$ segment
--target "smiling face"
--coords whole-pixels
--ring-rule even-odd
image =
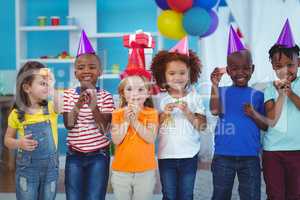
[[[227,61],[228,66],[227,68],[227,72],[229,76],[230,76],[232,80],[234,85],[240,87],[245,87],[247,86],[250,79],[254,70],[254,67],[252,63],[251,54],[247,51],[241,51],[243,52],[234,53],[228,56]]]
[[[78,57],[75,63],[75,76],[78,80],[80,83],[82,88],[94,88],[96,85],[98,77],[102,74],[100,73],[102,73],[99,59],[95,56],[97,55],[89,54],[85,54]]]
[[[149,85],[150,83],[144,79],[138,76],[128,76],[128,77],[124,79],[120,85],[120,93],[127,103],[129,106],[129,104],[141,107],[143,107],[146,100],[149,96]]]
[[[27,94],[30,100],[31,104],[39,103],[44,100],[48,100],[47,99],[49,95],[49,87],[48,83],[49,81],[46,77],[39,75],[35,75],[31,83],[25,84],[23,84],[23,89]]]
[[[278,52],[274,54],[271,61],[273,69],[275,72],[277,77],[282,80],[287,80],[292,81],[296,79],[298,70],[299,62],[299,61],[296,54],[293,56],[293,60],[288,57],[283,53],[280,53]]]
[[[178,91],[184,91],[189,79],[189,71],[186,64],[184,62],[180,61],[172,61],[168,63],[167,62],[165,74],[166,82],[169,88],[170,89]]]

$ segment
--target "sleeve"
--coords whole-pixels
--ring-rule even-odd
[[[144,119],[144,124],[151,123],[158,124],[159,120],[159,118],[157,110],[153,110],[149,112],[148,112]]]
[[[54,102],[53,101],[49,101],[48,106],[49,111],[51,115],[57,115],[59,114],[55,112],[54,106]]]
[[[193,95],[192,103],[192,107],[190,108],[192,112],[203,115],[205,115],[205,109],[201,95],[195,92],[195,95]]]
[[[101,109],[102,112],[110,113],[114,111],[113,110],[115,109],[113,98],[111,94],[110,93],[106,93],[103,97],[103,103]]]
[[[63,112],[71,112],[72,108],[71,104],[71,100],[70,95],[71,97],[70,90],[66,90],[64,91],[63,100]]]
[[[276,97],[276,93],[275,89],[276,90],[274,86],[273,87],[273,83],[270,83],[266,89],[265,88],[264,95],[264,102],[266,102],[270,100],[274,100]]]
[[[124,122],[125,118],[124,120],[124,110],[122,109],[116,109],[118,110],[114,110],[112,113],[112,124],[122,124],[120,123]]]
[[[158,112],[162,112],[164,110],[160,107],[163,107],[161,106],[161,102],[162,96],[160,92],[159,94],[152,96],[153,104],[154,104],[154,108],[157,109]]]
[[[8,126],[15,129],[18,129],[20,125],[18,118],[18,114],[15,109],[13,110],[12,110],[8,117]]]
[[[259,103],[258,101],[259,104],[258,109],[258,111],[260,114],[265,116],[265,112],[264,101],[265,103],[264,97],[264,93],[260,93]]]

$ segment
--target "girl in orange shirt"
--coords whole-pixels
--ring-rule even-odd
[[[153,192],[155,184],[155,170],[157,166],[155,158],[155,151],[154,144],[157,133],[158,125],[158,113],[153,107],[153,103],[150,94],[150,79],[151,75],[145,69],[141,68],[144,65],[134,66],[139,68],[130,67],[130,62],[127,69],[121,76],[122,80],[119,86],[120,104],[120,108],[116,110],[112,113],[112,140],[116,147],[115,155],[112,165],[112,176],[111,180],[115,196],[117,200],[151,200],[153,196]],[[130,57],[136,56],[135,49]]]

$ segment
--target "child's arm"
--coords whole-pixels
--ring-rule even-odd
[[[63,114],[64,124],[66,128],[66,129],[71,130],[69,129],[73,129],[77,122],[77,118],[80,110],[86,101],[86,92],[82,92],[79,97],[79,98],[74,107],[70,112],[64,112]]]
[[[268,129],[268,125],[266,121],[264,116],[263,116],[252,107],[251,104],[245,104],[244,109],[245,114],[251,118],[259,128],[265,131]]]
[[[99,129],[104,133],[108,132],[110,128],[111,120],[111,113],[106,113],[102,112],[98,109],[97,102],[97,95],[96,90],[92,89],[85,90],[87,91],[89,102],[89,107],[91,110],[96,123]]]
[[[137,118],[135,118],[135,119],[130,121],[130,123],[135,130],[143,140],[150,144],[155,142],[156,137],[158,129],[158,124],[152,123],[147,123],[146,126],[145,126],[137,120]]]
[[[219,83],[223,74],[222,74],[218,68],[215,68],[211,75],[211,79],[212,85],[211,89],[210,106],[210,110],[213,116],[214,115],[219,115],[221,112],[220,104],[219,99]]]
[[[64,102],[63,97],[63,93],[58,90],[54,90],[53,101],[54,105],[54,109],[55,113],[62,113],[63,109],[63,104]]]
[[[199,132],[205,130],[207,126],[207,123],[206,116],[198,113],[192,113],[188,107],[186,102],[183,102],[179,104],[178,107],[184,114],[196,130],[197,129]]]
[[[291,87],[290,84],[289,85],[286,89],[286,93],[289,98],[294,104],[298,109],[299,111],[300,109],[300,97],[295,93],[294,92]]]
[[[5,134],[4,143],[8,149],[16,149],[20,148],[27,151],[32,151],[36,148],[38,144],[37,141],[33,140],[31,134],[25,136],[19,139],[16,139],[16,134],[17,130],[13,128],[9,127],[8,127]]]
[[[119,124],[112,124],[112,128],[111,132],[112,136],[112,140],[114,144],[119,145],[123,140],[127,133],[128,128],[129,126],[129,122],[125,121],[123,123]]]

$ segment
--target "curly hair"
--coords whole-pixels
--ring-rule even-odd
[[[201,73],[202,66],[200,60],[197,55],[193,51],[189,50],[189,55],[185,55],[175,52],[169,52],[164,50],[159,52],[158,52],[153,59],[151,64],[151,68],[152,74],[158,86],[163,89],[166,89],[167,85],[166,82],[165,71],[166,73],[167,64],[173,61],[180,61],[184,63],[185,63],[189,70],[190,82],[188,83],[192,84],[196,83]]]
[[[279,56],[280,58],[282,53],[290,59],[292,60],[294,55],[295,55],[299,56],[299,52],[300,50],[298,46],[298,45],[293,46],[295,47],[289,48],[284,47],[286,46],[276,44],[274,45],[273,45],[269,51],[269,59],[272,59],[274,55],[274,54],[279,53]]]

